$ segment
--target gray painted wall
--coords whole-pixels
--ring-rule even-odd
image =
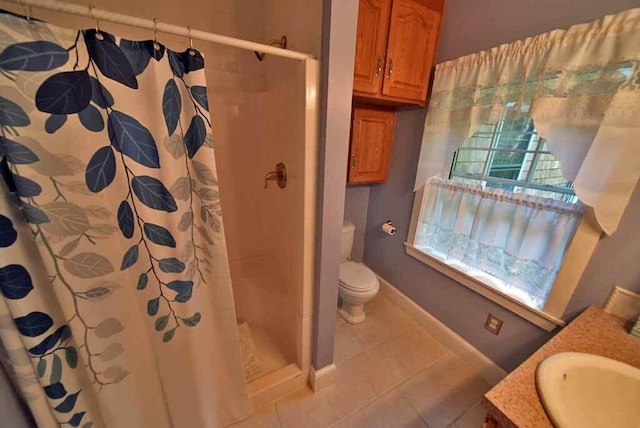
[[[358,0],[323,0],[323,19],[321,69],[321,89],[318,158],[318,188],[316,265],[313,328],[313,341],[312,364],[318,370],[333,363],[334,330],[338,295],[340,238],[343,220],[351,109],[351,95],[353,87],[353,76],[358,5]]]
[[[379,274],[505,369],[511,371],[553,335],[539,328],[405,254],[403,243],[406,239],[413,201],[413,187],[426,110],[411,108],[398,111],[388,182],[384,184],[371,186],[365,240],[364,262]],[[595,19],[606,14],[640,6],[639,0],[482,0],[447,0],[440,43],[437,57],[439,62],[548,31]],[[617,233],[612,238],[604,238],[598,246],[567,310],[566,319],[570,319],[591,304],[601,305],[613,285],[620,285],[640,293],[640,221],[640,188],[637,188]],[[499,336],[494,336],[482,327],[489,311],[504,320],[505,324]],[[380,224],[390,218],[400,230],[394,237],[385,236],[379,229]]]
[[[369,185],[361,186],[347,186],[346,191],[345,199],[344,218],[352,222],[355,226],[355,233],[352,251],[351,252],[351,260],[362,262],[364,251],[365,235],[369,198]]]

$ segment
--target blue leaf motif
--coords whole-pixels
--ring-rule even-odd
[[[40,160],[34,152],[24,145],[22,144],[0,136],[0,148],[4,153],[8,162],[14,164],[31,164]]]
[[[108,130],[109,138],[114,147],[121,152],[141,165],[152,168],[159,168],[160,164],[159,157],[155,141],[149,130],[134,118],[124,113],[114,110],[108,115]]]
[[[87,186],[92,192],[96,193],[101,191],[112,183],[115,177],[116,171],[115,157],[112,148],[108,145],[97,150],[91,158],[87,166],[85,173],[85,179]]]
[[[168,131],[168,135],[172,135],[175,131],[179,120],[181,109],[181,97],[177,86],[173,79],[169,79],[165,86],[163,96],[163,114]]]
[[[82,411],[82,412],[75,413],[72,417],[68,422],[68,424],[74,427],[75,427],[79,426],[86,412]]]
[[[163,58],[165,50],[165,47],[161,44],[157,44],[158,49],[156,49],[156,43],[155,45],[153,41],[148,41],[151,42],[147,45],[149,52],[150,56],[156,61],[158,62]]]
[[[170,66],[175,76],[182,77],[184,74],[204,68],[204,59],[198,51],[193,50],[189,50],[182,52],[174,52],[169,49],[168,54]]]
[[[19,196],[27,198],[30,197],[34,197],[40,195],[42,191],[42,189],[40,185],[34,181],[28,178],[22,176],[12,175],[13,181],[17,189]]]
[[[32,205],[24,203],[22,207],[22,211],[26,218],[29,223],[34,224],[38,224],[49,223],[50,221],[47,215],[40,209]]]
[[[39,87],[37,91],[35,100],[37,109],[47,113],[58,114],[70,114],[77,113],[86,108],[91,99],[91,84],[88,73],[85,69],[80,71],[71,71],[58,73],[46,79]]]
[[[199,51],[193,50],[189,50],[182,52],[181,57],[182,55],[185,70],[185,74],[204,68],[204,59]]]
[[[69,55],[66,49],[56,44],[49,41],[40,40],[36,41],[19,43],[8,46],[0,55],[0,68],[7,70],[18,71],[43,71],[52,70],[62,66],[68,61]]]
[[[121,232],[125,238],[129,239],[133,236],[134,232],[134,219],[133,212],[130,205],[127,201],[122,201],[118,209],[117,217],[118,219],[118,224]]]
[[[44,387],[45,394],[52,399],[59,399],[65,396],[67,392],[63,384],[59,382],[56,382],[51,384]]]
[[[55,346],[62,340],[65,340],[70,337],[70,330],[68,326],[64,325],[59,327],[56,331],[47,337],[39,344],[33,347],[28,350],[32,355],[43,355]]]
[[[157,314],[159,307],[159,298],[160,297],[149,300],[147,303],[147,312],[149,316],[154,316]]]
[[[189,158],[193,158],[197,152],[204,143],[206,136],[206,128],[205,124],[203,120],[199,115],[195,115],[192,119],[190,124],[185,135],[184,140]]]
[[[140,273],[139,279],[137,285],[137,290],[144,290],[146,287],[148,283],[148,276],[146,273],[142,273],[141,275]]]
[[[0,247],[6,248],[14,244],[17,238],[17,232],[13,226],[13,224],[10,219],[3,215],[0,215]]]
[[[169,212],[173,212],[177,210],[177,206],[175,200],[163,183],[154,177],[146,176],[137,176],[132,179],[131,185],[134,193],[143,204],[154,209]]]
[[[56,132],[59,129],[65,124],[67,119],[67,115],[51,114],[45,122],[45,129],[47,133],[52,134]]]
[[[188,318],[182,318],[183,321],[186,326],[193,327],[197,325],[200,322],[201,318],[201,313],[197,311],[194,315]]]
[[[25,298],[33,288],[32,280],[30,275],[26,269],[22,265],[16,264],[11,264],[0,268],[0,290],[5,298],[15,300]]]
[[[72,411],[76,403],[78,395],[79,395],[80,391],[77,392],[66,397],[62,403],[55,407],[55,410],[61,413],[68,413]]]
[[[114,99],[111,93],[94,77],[90,75],[91,89],[91,101],[100,107],[105,109],[114,105]]]
[[[135,264],[138,259],[138,245],[136,244],[128,249],[123,258],[121,265],[121,270],[124,270],[130,267],[134,264]]]
[[[95,30],[85,30],[84,35],[86,46],[90,57],[104,76],[133,89],[138,89],[138,83],[131,64],[119,46],[116,45],[112,37],[106,37],[102,40],[97,39]],[[108,33],[99,32],[104,36]]]
[[[52,367],[50,377],[50,382],[52,383],[59,382],[61,381],[62,373],[62,361],[59,356],[54,354],[53,356]]]
[[[185,264],[181,261],[176,258],[172,257],[173,258],[168,258],[160,259],[158,263],[161,270],[166,273],[179,273],[183,272],[185,268]]]
[[[52,319],[48,314],[38,311],[34,311],[25,316],[14,319],[16,326],[22,335],[30,337],[36,337],[48,331],[54,324]]]
[[[132,66],[133,72],[137,76],[143,73],[147,66],[151,58],[147,45],[149,41],[132,41],[121,39],[120,43],[120,47]]]
[[[199,104],[205,109],[208,111],[208,101],[206,87],[202,86],[192,86],[190,90],[193,97],[196,101]]]
[[[78,113],[78,116],[81,123],[87,130],[94,132],[101,132],[104,128],[104,121],[100,113],[93,105],[89,104],[86,108]]]
[[[30,125],[30,119],[22,108],[14,102],[0,96],[0,126],[7,126],[22,127]]]
[[[155,243],[159,245],[175,248],[176,244],[175,240],[169,231],[165,228],[161,226],[149,223],[145,223],[143,228],[144,232],[148,239]]]
[[[184,303],[188,301],[192,297],[193,281],[188,281],[176,280],[168,283],[167,286],[170,289],[177,292],[174,300],[177,302]]]
[[[168,50],[168,56],[170,67],[174,75],[181,77],[185,74],[185,68],[181,54]]]
[[[78,358],[78,354],[77,349],[71,346],[69,346],[65,348],[65,358],[69,367],[74,369],[77,365]]]

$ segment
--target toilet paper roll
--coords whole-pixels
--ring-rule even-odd
[[[394,235],[397,231],[396,227],[393,225],[391,221],[389,221],[384,223],[383,222],[382,228],[383,232],[384,232],[389,235]]]

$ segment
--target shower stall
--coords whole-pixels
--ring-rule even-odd
[[[204,55],[208,95],[219,184],[219,196],[224,224],[239,334],[242,342],[248,389],[254,408],[306,383],[310,367],[311,351],[316,175],[319,62],[310,55],[287,58],[267,53],[261,61],[252,50],[194,40],[194,47]],[[252,0],[190,1],[188,7],[178,2],[112,0],[97,5],[122,14],[150,19],[155,16],[160,23],[169,23],[261,43],[286,35],[291,49],[319,54],[321,27],[321,0],[302,5],[290,0],[264,0],[258,4]],[[68,28],[92,28],[97,24],[90,19],[34,8],[34,17]],[[147,40],[153,38],[153,31],[100,21],[101,28],[132,40]],[[287,186],[281,189],[274,180],[265,187],[265,175],[274,170],[278,162],[286,165]],[[158,40],[172,49],[181,50],[190,44],[186,38],[159,33]],[[23,6],[8,5],[8,9],[24,14]],[[78,5],[87,5],[84,0],[67,0]]]
[[[317,67],[316,61],[299,61],[267,55],[261,63],[251,52],[237,52],[239,63],[251,68],[252,78],[238,91],[238,80],[231,89],[210,84],[212,116],[215,121],[215,145],[217,156],[220,192],[243,359],[250,395],[259,403],[269,400],[273,395],[305,382],[309,366],[311,292],[315,182],[316,120],[315,106]],[[286,167],[286,186],[281,188],[276,181],[267,181],[265,177],[280,163]]]
[[[204,47],[208,85],[220,194],[240,339],[249,393],[255,407],[307,382],[311,356],[311,324],[316,184],[318,61],[310,59],[300,60],[266,54],[261,61],[253,51],[211,44]],[[260,7],[231,3],[229,7],[239,13],[231,19],[237,24],[217,31],[261,42],[286,36],[291,48],[306,52],[307,48],[300,45],[303,39],[309,40],[311,28],[316,26],[318,46],[320,37],[319,16],[296,5],[285,5],[283,0],[265,0]],[[286,167],[286,186],[281,189],[276,181],[266,181],[265,177],[281,163]],[[304,29],[304,20],[318,22]],[[283,19],[287,13],[305,17]]]

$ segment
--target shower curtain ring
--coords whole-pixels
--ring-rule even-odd
[[[89,6],[89,13],[91,18],[95,19],[95,36],[97,40],[103,40],[104,38],[100,31],[99,24],[99,20],[98,18],[94,16],[94,10],[95,6],[91,3]]]
[[[191,56],[195,56],[195,52],[193,47],[192,30],[190,26],[187,27],[188,31],[188,36],[190,49],[189,47],[189,53]]]
[[[158,31],[157,26],[158,28],[158,19],[154,17],[153,19],[154,23],[154,29],[153,42],[153,46],[156,51],[158,51],[160,50],[160,46],[157,40]]]

